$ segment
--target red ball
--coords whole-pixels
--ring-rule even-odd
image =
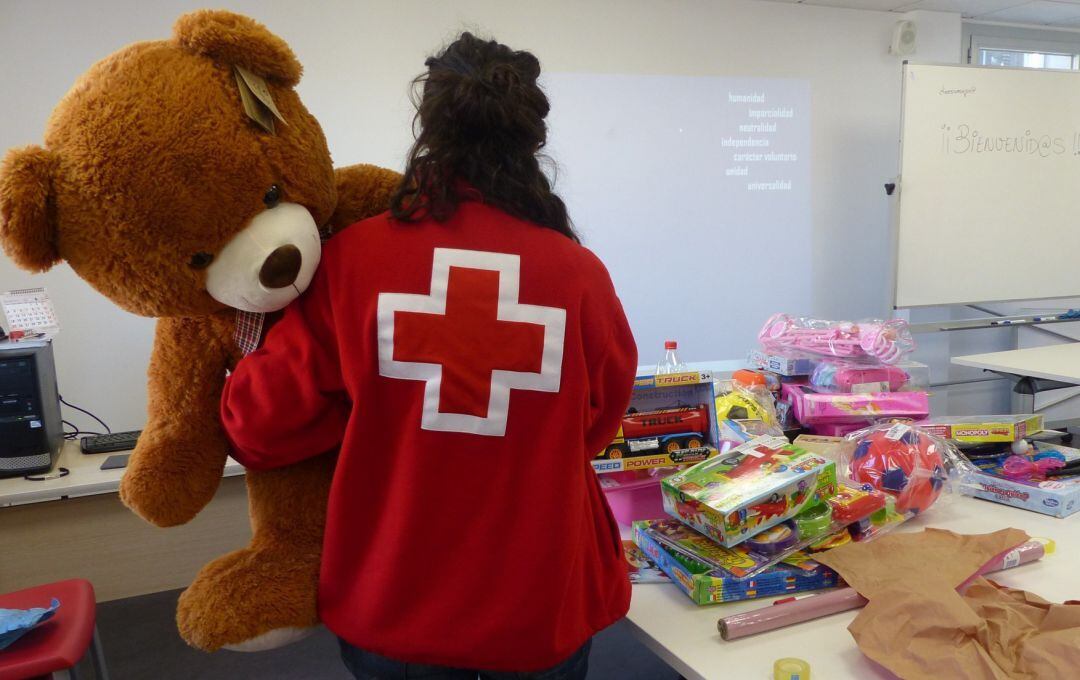
[[[930,507],[940,495],[946,476],[943,460],[939,445],[926,434],[906,425],[896,425],[886,429],[873,431],[859,440],[849,467],[849,475],[855,481],[866,484],[896,497],[896,511],[920,513]]]

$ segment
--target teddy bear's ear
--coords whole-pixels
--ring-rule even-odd
[[[56,244],[56,227],[51,205],[53,181],[58,169],[58,159],[54,154],[38,146],[11,149],[0,163],[0,246],[22,268],[36,272],[47,270],[61,260]]]
[[[173,38],[178,45],[191,52],[228,64],[241,66],[267,79],[291,87],[296,85],[300,80],[302,68],[293,52],[283,40],[269,31],[265,26],[245,16],[221,10],[199,10],[180,17],[174,25]]]

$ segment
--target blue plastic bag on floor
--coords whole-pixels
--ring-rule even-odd
[[[49,608],[15,609],[0,609],[0,650],[4,649],[21,637],[31,629],[52,617],[60,605],[60,601],[54,597]]]

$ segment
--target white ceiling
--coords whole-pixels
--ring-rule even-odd
[[[965,19],[1038,25],[1047,25],[1066,28],[1080,29],[1080,0],[778,0],[784,2],[884,11],[905,12],[913,10],[960,12]]]

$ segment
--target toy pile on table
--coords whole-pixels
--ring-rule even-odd
[[[760,348],[751,352],[748,361],[750,366],[776,373],[782,386],[778,408],[782,428],[800,426],[814,433],[829,436],[842,436],[881,419],[890,418],[922,419],[929,415],[928,383],[929,373],[927,366],[905,360],[916,345],[904,321],[836,322],[792,317],[778,313],[769,319],[759,334]]]
[[[730,381],[714,381],[707,371],[638,377],[630,407],[617,439],[592,461],[617,517],[625,524],[632,517],[634,542],[651,561],[698,604],[739,600],[837,586],[837,574],[815,561],[813,555],[852,541],[871,540],[931,506],[960,476],[960,457],[950,444],[910,423],[928,415],[928,370],[917,363],[898,363],[915,345],[902,323],[835,324],[776,316],[762,330],[762,349],[751,354],[750,365],[769,368],[738,371]],[[631,491],[654,503],[627,503]],[[872,425],[875,421],[903,416],[909,420]]]
[[[948,444],[908,423],[889,423],[868,428],[845,439],[832,441],[827,453],[815,453],[782,437],[762,436],[661,480],[665,512],[672,518],[634,521],[634,542],[697,604],[739,600],[836,586],[836,575],[815,561],[813,555],[852,541],[870,540],[926,509],[958,478],[960,458]],[[821,438],[809,439],[808,444],[822,451]]]
[[[850,542],[871,540],[936,504],[945,492],[956,492],[1061,517],[1080,511],[1080,450],[1051,443],[1041,417],[1032,415],[929,418],[928,368],[905,359],[916,345],[904,321],[833,322],[774,315],[759,334],[761,346],[749,354],[748,367],[721,381],[707,371],[693,371],[669,356],[673,371],[638,377],[619,435],[592,462],[618,521],[632,525],[640,580],[652,580],[660,571],[699,604],[763,597],[837,585],[837,575],[814,560],[814,555]]]

